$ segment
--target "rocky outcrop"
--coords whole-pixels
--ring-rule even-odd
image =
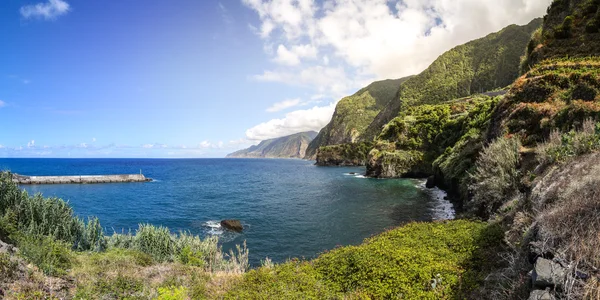
[[[323,166],[366,166],[368,154],[372,147],[372,143],[365,142],[363,143],[357,143],[326,146],[320,147],[316,157],[316,165]]]
[[[233,219],[230,219],[226,220],[222,220],[220,223],[221,226],[226,229],[229,230],[237,232],[242,232],[244,228],[240,221],[238,220]]]
[[[536,287],[540,288],[553,287],[558,287],[562,285],[564,281],[566,273],[565,268],[556,262],[540,257],[536,260],[532,274],[532,284]]]
[[[528,300],[553,300],[556,298],[547,290],[535,290],[531,292],[529,297]]]
[[[303,132],[278,138],[265,140],[254,146],[231,153],[226,156],[228,158],[301,158],[305,157],[306,151],[310,142],[314,139],[317,133],[313,131]]]

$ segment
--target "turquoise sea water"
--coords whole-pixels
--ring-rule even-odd
[[[175,232],[184,229],[203,236],[219,235],[225,251],[246,240],[252,265],[256,265],[267,256],[277,263],[293,257],[314,257],[319,253],[340,245],[358,244],[365,238],[409,221],[452,218],[452,206],[444,200],[442,191],[424,189],[422,180],[404,179],[386,180],[363,178],[364,168],[352,167],[316,167],[313,161],[272,159],[1,159],[0,169],[26,175],[88,175],[142,173],[155,180],[147,183],[131,183],[76,185],[45,185],[23,186],[28,192],[60,197],[69,201],[77,214],[83,217],[96,215],[108,232],[135,229],[140,222],[166,226]],[[241,234],[227,232],[218,226],[218,220],[231,218],[240,219],[247,229]]]

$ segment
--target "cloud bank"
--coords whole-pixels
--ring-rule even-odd
[[[542,15],[552,0],[327,0],[323,1],[305,0],[241,0],[244,4],[255,12],[259,20],[257,24],[250,24],[265,46],[265,54],[271,58],[273,66],[251,77],[255,80],[274,82],[303,87],[317,94],[324,94],[333,99],[338,99],[353,92],[372,81],[416,74],[422,71],[437,57],[453,47],[496,31],[511,24],[524,24]],[[300,128],[318,128],[317,124],[326,124],[332,116],[319,115],[323,120],[310,115],[317,111],[331,110],[331,104],[311,110],[301,110],[288,114],[282,119],[276,119],[260,124],[246,131],[248,139],[259,137],[270,138],[293,133]],[[315,123],[298,125],[299,120]]]

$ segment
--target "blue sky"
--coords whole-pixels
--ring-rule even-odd
[[[474,5],[464,10],[449,9],[445,0],[432,0],[419,3],[371,0],[314,2],[309,0],[226,0],[216,1],[180,0],[168,1],[4,0],[0,13],[0,157],[219,157],[264,139],[306,130],[318,130],[328,122],[337,100],[376,79],[395,78],[419,72],[441,53],[456,45],[499,29],[511,23],[525,23],[542,14],[549,0],[526,0],[521,9],[508,2],[460,0]],[[465,13],[483,15],[464,22]],[[476,27],[467,22],[480,22]],[[487,18],[485,12],[495,15]]]

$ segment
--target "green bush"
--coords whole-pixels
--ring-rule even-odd
[[[539,162],[543,164],[551,164],[557,162],[563,162],[573,157],[591,152],[594,150],[600,149],[600,124],[598,124],[592,119],[586,119],[579,130],[572,130],[567,133],[561,134],[557,129],[553,130],[546,142],[539,144],[536,148],[536,155]]]
[[[180,252],[178,256],[180,262],[186,265],[189,265],[199,267],[203,267],[205,263],[204,260],[204,254],[201,252],[196,250],[196,251],[192,250],[190,246],[184,246],[180,251]]]
[[[99,280],[92,285],[78,287],[76,294],[74,299],[150,299],[148,294],[144,289],[144,285],[142,281],[136,278],[118,273],[115,277],[104,276],[99,278]]]
[[[187,296],[187,291],[185,287],[179,286],[181,287],[164,287],[158,288],[158,292],[159,296],[155,299],[160,300],[183,300],[188,299]]]
[[[72,260],[73,258],[68,244],[64,242],[55,240],[51,237],[35,235],[21,235],[16,239],[19,247],[19,254],[31,263],[39,267],[45,274],[55,276],[65,275],[72,264]]]
[[[240,282],[226,294],[226,299],[341,299],[345,298],[378,299],[462,299],[475,287],[483,281],[485,272],[492,262],[498,260],[490,254],[501,245],[502,231],[485,223],[462,220],[439,223],[413,223],[389,231],[369,239],[360,245],[343,247],[324,253],[312,261],[301,261],[295,260],[272,267],[263,267],[246,273]]]
[[[484,148],[476,162],[476,167],[475,172],[471,177],[471,184],[469,189],[472,193],[472,198],[469,206],[481,216],[488,217],[494,213],[512,195],[518,192],[519,176],[520,174],[518,168],[520,157],[519,150],[521,146],[519,138],[515,137],[510,138],[504,137],[500,137]]]
[[[565,39],[571,37],[571,33],[572,27],[574,21],[574,17],[572,16],[568,16],[564,19],[562,24],[557,26],[554,30],[554,34],[555,38],[560,39]]]

